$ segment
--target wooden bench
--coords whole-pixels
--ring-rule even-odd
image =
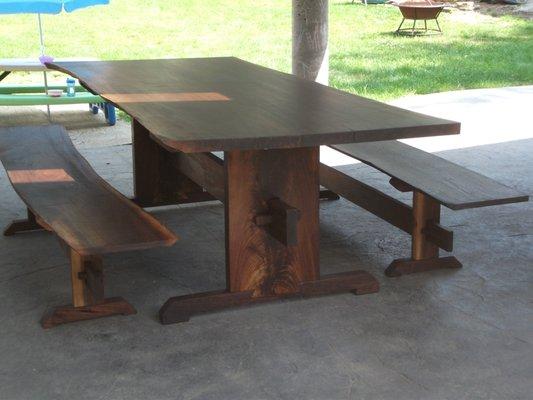
[[[336,145],[330,147],[363,162],[390,176],[390,185],[403,192],[413,192],[413,206],[411,207],[331,167],[321,164],[320,181],[323,186],[410,234],[412,238],[411,258],[394,260],[385,272],[388,277],[443,268],[461,268],[461,264],[454,256],[439,257],[439,248],[451,252],[453,248],[453,232],[440,225],[440,206],[443,205],[453,210],[460,210],[495,205],[528,201],[528,196],[519,193],[515,190],[482,175],[434,155],[397,141],[376,142]]]
[[[56,308],[44,316],[41,323],[45,329],[63,323],[119,314],[131,314],[137,311],[122,298],[104,298],[102,263],[102,256],[106,254],[171,245],[177,240],[176,236],[154,218],[121,194],[99,177],[84,158],[77,152],[64,128],[55,125],[0,128],[0,159],[15,190],[28,207],[28,220],[14,221],[3,233],[8,236],[20,232],[44,229],[55,233],[67,251],[71,261],[72,305]]]

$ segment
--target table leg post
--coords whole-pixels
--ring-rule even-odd
[[[150,132],[136,120],[132,119],[132,126],[134,190],[135,195],[134,201],[142,207],[147,207],[174,204],[187,203],[198,201],[213,200],[202,188],[181,173],[177,165],[177,154],[167,151],[150,137]]]
[[[376,292],[380,286],[373,276],[361,270],[321,277],[319,267],[319,171],[318,148],[299,148],[294,149],[231,151],[224,154],[226,184],[225,188],[226,260],[227,282],[226,290],[175,297],[168,300],[160,311],[161,322],[165,324],[187,321],[191,315],[242,305],[257,303],[290,297],[302,297],[344,292],[363,294]]]
[[[463,265],[454,257],[439,257],[439,247],[428,239],[427,231],[426,230],[431,223],[436,224],[440,223],[440,204],[435,200],[416,189],[413,189],[413,222],[411,259],[398,259],[393,261],[386,270],[385,274],[390,277],[395,277],[408,274],[446,268],[459,268]]]

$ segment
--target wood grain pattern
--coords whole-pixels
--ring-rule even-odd
[[[459,123],[420,114],[370,100],[234,58],[217,58],[76,62],[58,62],[47,66],[74,75],[91,91],[98,93],[136,119],[153,134],[154,138],[166,147],[185,152],[201,152],[319,146],[323,144],[350,143],[412,137],[459,134]],[[157,96],[172,94],[181,98],[204,93],[217,94],[220,99],[181,101],[168,101]],[[145,102],[142,95],[149,96]],[[135,96],[141,96],[136,103]]]
[[[127,199],[96,174],[84,158],[77,152],[63,127],[51,125],[7,128],[1,128],[0,133],[0,157],[16,192],[38,218],[80,255],[92,255],[170,245],[176,241],[176,236],[151,216]],[[40,171],[45,171],[44,177],[40,175]],[[51,174],[51,170],[57,171]]]
[[[274,296],[266,296],[254,297],[252,291],[237,292],[221,291],[216,291],[173,297],[169,299],[160,309],[159,316],[162,324],[169,324],[189,321],[191,316],[235,307],[257,304],[290,298],[296,298],[317,296],[348,292],[358,295],[370,294],[379,291],[379,283],[370,273],[363,271],[351,271],[331,275],[327,275],[313,281],[301,282],[297,291],[280,293]]]
[[[234,151],[225,153],[226,181],[226,242],[228,291],[233,292],[253,291],[252,297],[279,295],[298,291],[300,282],[316,280],[319,275],[318,249],[319,245],[318,220],[318,196],[319,192],[318,171],[318,148],[301,148],[286,150]],[[284,246],[255,223],[255,217],[269,213],[268,202],[273,198],[278,198],[288,205],[298,210],[301,217],[297,225],[298,243],[293,246]]]
[[[362,143],[330,146],[345,154],[355,158],[387,174],[400,180],[433,198],[450,209],[457,210],[501,204],[528,201],[528,196],[521,194],[515,190],[482,175],[434,155],[397,141],[385,141],[377,143]]]

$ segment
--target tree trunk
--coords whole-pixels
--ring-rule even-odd
[[[297,76],[322,83],[327,85],[329,72],[328,35],[328,0],[293,0],[293,40],[292,63],[292,72]]]

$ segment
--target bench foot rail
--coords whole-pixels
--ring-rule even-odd
[[[403,275],[440,269],[454,269],[461,268],[462,264],[453,256],[443,257],[439,257],[439,246],[432,241],[432,236],[435,230],[429,228],[440,227],[440,205],[436,200],[413,188],[413,221],[411,258],[394,260],[385,271],[385,275],[389,277],[397,277]],[[446,248],[452,249],[453,245],[453,236],[450,236]]]
[[[407,259],[397,259],[393,261],[385,271],[385,275],[389,277],[398,277],[404,275],[440,269],[454,269],[461,268],[462,264],[453,256],[443,257],[419,260]]]
[[[62,324],[111,316],[116,315],[127,315],[136,314],[135,308],[124,299],[120,297],[114,297],[112,298],[104,299],[103,303],[78,307],[66,306],[57,307],[44,315],[41,321],[41,325],[45,330]]]
[[[27,219],[15,220],[10,223],[3,231],[4,236],[11,236],[20,233],[37,231],[46,229],[41,225],[40,225],[35,216],[28,208],[27,213]]]
[[[70,248],[71,268],[72,298],[72,305],[58,307],[45,314],[41,320],[41,324],[44,329],[67,323],[98,318],[116,315],[127,315],[136,314],[135,308],[121,297],[108,298],[104,298],[103,270],[101,258],[96,256],[85,256],[81,255],[74,250]]]
[[[254,297],[252,291],[231,292],[227,290],[216,291],[200,293],[169,298],[161,308],[159,312],[161,324],[170,324],[188,321],[192,315],[210,312],[219,311],[224,309],[290,298],[297,298],[326,295],[347,292],[351,292],[356,295],[371,294],[379,291],[379,282],[369,273],[365,271],[352,271],[324,276],[316,281],[301,282],[297,292],[278,295],[273,295]]]

